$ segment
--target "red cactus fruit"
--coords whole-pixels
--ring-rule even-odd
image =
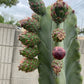
[[[64,49],[61,47],[55,47],[52,52],[52,54],[54,57],[54,58],[59,60],[63,59],[66,53]]]

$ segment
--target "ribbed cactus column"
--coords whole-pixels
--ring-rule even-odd
[[[73,11],[70,7],[69,9],[69,14],[65,22],[64,23],[64,29],[66,33],[66,37],[64,41],[64,47],[67,53],[66,52],[65,66],[65,72],[66,80],[66,84],[82,84],[82,79],[80,74],[81,70],[80,59],[79,47],[80,48],[77,38],[78,34],[77,33],[77,29],[76,24],[77,26],[77,20],[74,10]]]
[[[40,63],[39,68],[39,84],[55,84],[55,81],[52,68],[51,67],[51,63],[53,58],[52,55],[52,44],[51,46],[52,42],[51,36],[52,28],[52,21],[50,16],[47,11],[46,14],[43,16],[41,16],[41,21],[40,22],[41,26],[41,30],[39,32],[39,36],[41,40],[41,43],[39,45],[39,52],[40,50],[39,59]]]

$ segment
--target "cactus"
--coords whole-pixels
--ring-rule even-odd
[[[46,8],[43,1],[41,0],[29,0],[29,3],[31,8],[34,12],[38,14],[39,15],[33,14],[31,19],[30,22],[27,20],[21,23],[21,26],[25,28],[27,32],[19,36],[19,40],[27,47],[25,49],[20,51],[20,54],[24,56],[26,59],[22,61],[18,69],[27,72],[29,72],[35,70],[38,66],[39,76],[39,84],[82,84],[82,81],[80,73],[81,71],[80,58],[79,48],[79,44],[77,38],[77,30],[76,26],[77,24],[77,20],[75,15],[75,11],[70,8],[65,2],[59,1],[58,1],[54,4],[53,5]],[[30,69],[30,64],[33,67],[31,68]],[[34,57],[38,56],[38,59]],[[35,25],[34,20],[36,23],[36,25]],[[28,24],[31,23],[33,24]],[[37,26],[38,25],[39,23],[39,26]],[[34,24],[34,27],[31,26],[33,26]],[[29,59],[29,63],[28,61]],[[28,63],[28,67],[27,65]]]

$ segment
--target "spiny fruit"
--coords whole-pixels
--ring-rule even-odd
[[[29,18],[27,19],[21,23],[21,27],[22,27],[28,31],[30,32],[34,32],[34,33],[38,31],[39,27],[40,29],[39,22],[38,21],[34,19]]]
[[[27,59],[23,60],[22,58],[22,63],[21,63],[19,67],[18,65],[19,70],[26,71],[24,72],[29,72],[33,71],[37,68],[38,68],[39,63],[38,59],[34,59],[36,58],[32,59]]]
[[[55,42],[62,42],[60,41],[64,40],[65,36],[65,33],[63,29],[60,29],[58,28],[54,30],[52,34],[52,37]]]
[[[40,42],[40,40],[37,34],[27,32],[26,34],[23,34],[19,36],[19,39],[22,43],[28,47],[32,47],[36,45]]]
[[[20,54],[23,55],[23,56],[28,58],[31,59],[35,57],[39,54],[38,48],[36,47],[31,48],[33,47],[26,48],[28,47],[24,48],[23,50],[20,50]]]
[[[46,10],[44,2],[41,0],[38,1],[34,0],[36,1],[29,0],[29,3],[32,10],[39,15],[44,15]]]
[[[58,24],[62,22],[66,19],[66,15],[67,16],[69,12],[68,11],[68,5],[64,2],[57,2],[53,4],[51,8],[51,15],[53,20]]]
[[[54,58],[59,60],[63,59],[66,53],[64,49],[61,47],[55,47],[52,52],[52,54],[54,57]]]
[[[62,61],[54,59],[51,64],[52,67],[54,72],[55,72],[56,75],[59,75],[60,71],[61,73],[62,65]]]

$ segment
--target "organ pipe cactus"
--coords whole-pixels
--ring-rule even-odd
[[[37,14],[33,14],[31,19],[30,22],[27,20],[21,23],[22,27],[23,27],[29,32],[22,34],[19,38],[19,39],[26,47],[25,49],[20,51],[20,54],[27,58],[20,64],[19,69],[20,70],[27,72],[28,72],[35,70],[38,66],[39,76],[39,84],[82,84],[82,81],[80,73],[81,71],[81,66],[79,60],[80,62],[79,44],[77,38],[77,30],[76,26],[77,24],[77,20],[75,14],[71,8],[66,3],[61,0],[59,2],[59,0],[51,6],[50,6],[46,8],[44,2],[41,0],[29,0],[30,8]],[[34,22],[35,20],[36,24],[36,26]],[[38,56],[38,58],[34,58],[37,56]],[[37,26],[38,24],[39,22],[39,26]],[[28,24],[31,23],[32,23],[33,24]],[[34,27],[31,26],[35,25],[34,26]]]

